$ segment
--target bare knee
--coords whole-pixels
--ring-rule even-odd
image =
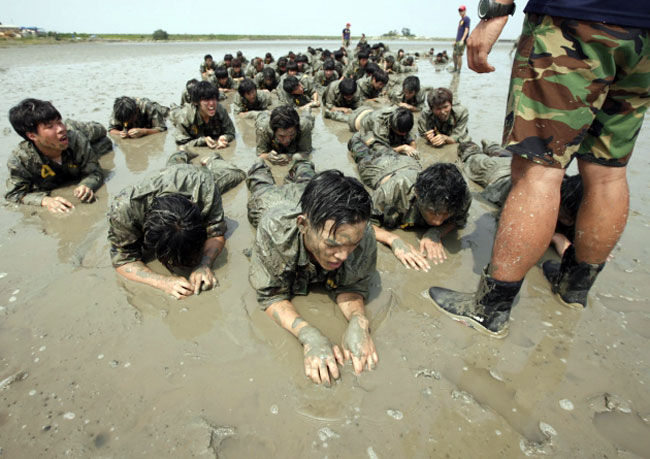
[[[538,187],[548,190],[555,190],[559,191],[565,171],[563,169],[542,165],[521,157],[517,155],[513,155],[511,169],[511,179],[514,187],[518,186],[519,184]]]

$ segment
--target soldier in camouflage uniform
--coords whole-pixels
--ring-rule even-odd
[[[244,79],[245,75],[243,68],[242,69],[243,64],[238,58],[232,60],[232,66],[228,69],[228,73],[230,77],[234,82],[235,85],[238,85],[240,81]]]
[[[317,91],[322,95],[323,95],[326,88],[332,83],[339,80],[339,74],[336,72],[334,62],[330,59],[323,63],[323,68],[315,73],[313,81]]]
[[[219,67],[215,70],[214,77],[208,81],[219,89],[219,100],[225,100],[227,97],[227,93],[236,91],[237,85],[234,80],[230,77],[227,68]]]
[[[235,96],[234,101],[234,113],[240,117],[255,118],[261,111],[270,110],[272,101],[270,93],[263,91],[258,91],[254,82],[250,79],[244,79],[240,84],[238,88],[238,92]]]
[[[8,160],[9,177],[7,182],[5,198],[12,202],[45,207],[51,212],[64,213],[74,208],[74,204],[62,197],[49,197],[51,190],[73,181],[81,180],[74,190],[74,196],[82,202],[93,202],[94,192],[102,185],[104,177],[98,161],[98,156],[84,132],[94,139],[97,147],[103,151],[107,148],[101,134],[105,139],[106,131],[97,123],[80,123],[68,121],[73,129],[68,130],[61,120],[61,115],[51,103],[35,99],[26,99],[10,110],[9,118],[13,128],[24,139],[11,154]]]
[[[257,153],[260,158],[268,160],[273,164],[283,165],[288,164],[293,157],[308,157],[312,150],[312,132],[314,124],[314,117],[304,112],[301,116],[292,106],[284,105],[274,109],[270,115],[266,112],[261,112],[256,121],[256,133]]]
[[[417,112],[423,109],[426,104],[427,92],[421,88],[419,78],[416,76],[410,76],[405,78],[401,87],[397,86],[390,91],[388,95],[389,99],[393,104],[404,107],[413,112]]]
[[[367,76],[357,81],[362,101],[373,100],[380,96],[385,85],[388,84],[388,75],[382,70],[376,70],[371,76]]]
[[[211,148],[225,148],[235,138],[235,129],[232,121],[224,108],[219,104],[217,99],[219,94],[218,89],[209,83],[203,81],[198,83],[192,93],[193,104],[175,108],[172,112],[170,117],[175,127],[175,135],[176,145],[197,146],[207,146]]]
[[[419,158],[419,154],[415,148],[415,140],[409,135],[413,125],[413,114],[403,107],[388,107],[376,110],[362,106],[348,116],[348,126],[352,132],[356,132],[349,141],[348,146],[353,155],[363,155],[366,149],[373,151],[390,151]]]
[[[245,176],[243,172],[226,163],[218,156],[212,157],[205,166],[200,167],[182,163],[189,160],[184,151],[173,156],[164,170],[144,180],[140,185],[126,187],[113,200],[108,216],[109,226],[108,236],[112,263],[118,273],[127,279],[155,287],[179,300],[219,285],[210,267],[225,245],[226,222],[224,217],[219,184],[225,188],[242,181]],[[142,259],[151,254],[173,272],[175,268],[191,268],[191,273],[187,278],[176,274],[164,275],[155,273],[148,268]]]
[[[467,127],[469,116],[468,110],[464,107],[458,104],[454,105],[452,92],[446,88],[436,88],[427,97],[427,107],[422,112],[418,121],[418,134],[434,147],[440,147],[446,144],[450,144],[470,141]]]
[[[364,77],[366,73],[365,68],[368,62],[369,56],[368,52],[362,51],[357,54],[357,61],[352,61],[347,67],[344,72],[344,76],[352,79],[358,80]]]
[[[257,74],[261,73],[264,67],[264,63],[262,59],[256,56],[252,61],[246,70],[245,73],[246,78],[254,79]]]
[[[356,374],[366,369],[373,370],[378,360],[365,313],[365,300],[368,296],[371,277],[376,270],[376,240],[368,221],[371,209],[370,197],[359,181],[334,170],[315,175],[306,185],[299,202],[280,202],[264,213],[258,225],[249,275],[250,283],[256,291],[259,305],[269,317],[296,337],[304,348],[304,372],[314,383],[329,385],[340,376],[338,365],[351,358]],[[342,350],[299,315],[292,303],[294,295],[307,295],[311,285],[323,285],[349,322],[342,340]],[[261,164],[255,164],[250,175],[260,174]],[[255,185],[267,189],[255,193],[268,193],[269,183]]]
[[[106,129],[99,122],[82,122],[69,119],[65,119],[65,125],[68,131],[73,130],[83,134],[90,143],[91,147],[97,156],[99,157],[113,150],[113,144],[111,140],[107,135]]]
[[[360,106],[360,93],[355,80],[351,78],[344,78],[330,84],[327,88],[324,95],[324,102],[325,106],[324,117],[332,120],[343,122],[348,122],[349,115]]]
[[[203,80],[209,80],[214,73],[217,67],[217,65],[214,61],[212,56],[210,54],[206,54],[203,61],[200,66],[200,72]]]
[[[181,106],[192,103],[191,95],[191,91],[195,86],[198,82],[198,80],[196,79],[191,79],[186,82],[185,88],[183,91],[181,95],[181,100],[180,104]]]
[[[512,154],[512,189],[501,214],[490,265],[485,269],[475,293],[461,293],[432,286],[429,293],[435,305],[447,315],[491,336],[502,337],[507,334],[510,311],[526,274],[548,247],[558,216],[562,180],[567,166],[575,156],[584,185],[584,195],[576,223],[576,237],[559,262],[549,260],[543,264],[542,269],[559,301],[569,308],[582,309],[586,307],[588,293],[625,227],[629,204],[626,168],[650,100],[650,13],[644,4],[633,2],[613,5],[609,2],[596,2],[595,7],[588,9],[564,0],[553,2],[530,0],[524,11],[526,15],[512,70],[504,134],[504,145]],[[487,63],[487,56],[507,20],[507,15],[481,21],[468,42],[468,65],[474,70],[486,73],[495,69]]]
[[[258,89],[270,92],[274,91],[278,87],[279,79],[274,69],[270,67],[265,67],[262,71],[255,76],[254,81]]]
[[[297,107],[298,108],[310,109],[312,107],[319,107],[320,105],[318,92],[314,88],[310,78],[305,78],[301,80],[294,76],[287,76],[282,84],[282,89],[278,95],[281,103]]]
[[[120,97],[115,100],[108,127],[109,132],[113,135],[118,135],[122,138],[137,138],[165,131],[167,130],[165,119],[169,112],[169,108],[161,105],[146,98],[140,98]]]

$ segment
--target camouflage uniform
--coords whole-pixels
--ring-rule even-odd
[[[267,112],[261,112],[256,119],[256,133],[257,155],[274,151],[280,154],[290,154],[299,153],[310,154],[312,150],[312,132],[314,124],[314,117],[308,114],[301,114],[299,131],[294,140],[286,147],[276,142],[274,133],[270,126],[270,114]]]
[[[406,103],[418,108],[419,110],[423,110],[427,105],[427,95],[426,90],[421,88],[415,95],[413,99],[407,100],[405,98],[403,88],[402,86],[395,86],[388,94],[388,98],[393,104],[398,105],[401,103]]]
[[[283,185],[276,185],[270,169],[263,160],[253,164],[246,177],[247,186],[250,192],[248,203],[248,219],[252,226],[257,228],[260,220],[267,210],[281,203],[286,203],[296,206],[299,202],[307,184],[315,174],[314,166],[311,161],[300,160],[293,163],[285,178]]]
[[[114,113],[112,113],[107,130],[122,130],[134,128],[140,128],[155,129],[162,132],[167,130],[165,119],[169,112],[169,108],[161,105],[146,98],[133,98],[137,104],[138,113],[135,121],[127,126],[117,120]]]
[[[513,65],[504,133],[504,143],[511,152],[543,165],[560,168],[566,168],[573,157],[608,166],[625,166],[629,159],[650,100],[650,33],[647,28],[639,28],[529,13],[526,17]]]
[[[339,80],[339,74],[334,70],[330,78],[326,78],[324,70],[320,70],[315,73],[313,80],[315,86],[318,91],[322,93],[330,84]]]
[[[64,185],[71,181],[82,179],[78,185],[84,185],[95,191],[102,185],[104,177],[98,161],[98,156],[92,148],[90,143],[84,135],[71,129],[68,133],[68,146],[62,153],[61,157],[62,163],[58,164],[40,153],[31,141],[25,140],[12,152],[8,160],[9,177],[7,181],[5,198],[9,201],[13,202],[40,206],[43,198],[49,195],[51,190]]]
[[[511,188],[511,164],[512,160],[509,154],[497,144],[484,145],[484,151],[476,144],[471,142],[459,146],[459,158],[462,163],[463,170],[467,178],[484,187],[482,194],[483,197],[496,205],[503,206]]]
[[[234,80],[237,79],[241,78],[245,78],[245,73],[243,69],[244,68],[240,68],[240,71],[236,73],[235,72],[234,68],[230,67],[228,70],[229,77]]]
[[[271,91],[275,90],[278,86],[279,82],[279,78],[277,74],[277,72],[275,76],[275,84],[273,87],[269,87],[265,82],[263,73],[261,72],[255,76],[254,81],[258,89],[265,89]]]
[[[301,107],[313,101],[314,88],[311,78],[301,78],[300,81],[304,89],[303,94],[297,96],[287,93],[282,86],[278,92],[278,95],[281,103],[291,105],[297,107]],[[281,85],[283,81],[281,78]]]
[[[99,122],[81,122],[69,119],[66,119],[65,124],[67,129],[78,131],[86,137],[90,143],[91,147],[98,157],[110,152],[113,148],[113,144],[111,140],[107,135],[107,131]]]
[[[220,193],[223,194],[233,188],[240,183],[246,178],[246,173],[231,162],[225,161],[219,153],[214,153],[207,161],[205,165],[197,166],[210,172]],[[178,151],[171,155],[167,162],[166,168],[177,164],[190,164],[191,156],[187,151]]]
[[[223,236],[227,229],[220,192],[211,173],[206,169],[187,164],[175,164],[144,180],[140,185],[126,187],[113,200],[108,216],[109,227],[108,238],[111,245],[110,253],[113,266],[118,267],[125,264],[142,260],[143,256],[144,223],[154,199],[158,196],[172,194],[179,194],[196,203],[200,210],[208,238]]]
[[[370,109],[367,107],[361,107],[357,109],[348,116],[348,124],[352,132],[360,131],[351,138],[349,146],[364,145],[369,148],[374,149],[381,149],[386,148],[391,149],[398,146],[411,144],[414,140],[408,132],[405,136],[396,135],[391,127],[392,119],[398,108],[393,106],[375,110]],[[357,124],[360,126],[357,130]],[[353,153],[354,149],[350,149]]]
[[[191,97],[186,87],[182,92],[180,104],[181,106],[192,103]]]
[[[371,194],[373,204],[372,217],[372,222],[388,229],[415,227],[429,227],[419,211],[415,193],[415,185],[418,176],[422,169],[420,162],[411,157],[397,154],[386,149],[373,151],[363,147],[354,149],[353,157],[358,167],[362,182],[374,190]],[[452,222],[459,228],[463,228],[466,224],[471,201],[471,195],[465,183],[465,193],[466,198],[458,215],[451,216],[445,223]],[[439,227],[430,227],[431,232],[436,233]],[[391,176],[385,182],[381,183],[385,178]]]
[[[200,74],[203,75],[203,73],[204,73],[209,70],[216,70],[217,66],[217,65],[214,61],[209,65],[206,64],[205,61],[200,64]]]
[[[260,221],[256,236],[249,274],[250,283],[257,293],[257,300],[263,310],[282,300],[291,300],[294,295],[307,295],[311,284],[323,285],[333,300],[342,293],[356,293],[367,299],[369,292],[369,285],[371,277],[376,270],[377,245],[372,225],[367,225],[361,242],[337,270],[328,271],[311,262],[296,221],[301,212],[300,207],[290,203],[282,203],[273,207],[273,212],[266,212]]]
[[[358,80],[357,81],[357,85],[360,92],[361,100],[372,99],[379,97],[383,89],[376,90],[372,84],[372,80],[371,76],[367,76]]]
[[[360,93],[358,87],[350,101],[346,100],[341,93],[339,88],[340,84],[340,80],[337,80],[328,86],[323,96],[323,103],[325,107],[324,116],[327,118],[342,122],[348,122],[349,115],[340,111],[331,110],[335,107],[343,107],[355,110],[360,106]]]
[[[344,72],[345,77],[353,78],[358,81],[366,76],[365,67],[360,67],[358,60],[350,63],[346,68]]]
[[[234,113],[237,114],[254,111],[262,111],[270,109],[272,101],[271,95],[269,93],[262,91],[257,91],[257,97],[255,103],[251,104],[245,97],[241,97],[239,93],[235,94],[234,101]]]
[[[209,136],[216,140],[223,134],[229,143],[235,136],[235,129],[232,121],[224,108],[219,104],[217,104],[216,114],[206,122],[203,121],[198,109],[195,105],[187,105],[175,108],[172,112],[170,117],[176,129],[174,134],[177,145],[200,146],[207,146],[205,138]]]
[[[442,122],[436,118],[432,110],[428,105],[422,112],[418,121],[418,131],[421,137],[425,137],[425,132],[429,131],[433,129],[438,133],[450,136],[456,143],[467,142],[471,140],[469,136],[467,127],[469,116],[468,110],[464,107],[455,103],[452,107],[451,112],[447,121]]]

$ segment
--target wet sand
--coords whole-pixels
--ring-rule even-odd
[[[171,132],[117,143],[114,152],[101,159],[108,176],[95,204],[80,204],[67,216],[54,216],[39,208],[7,204],[0,209],[0,458],[246,457],[385,458],[650,457],[650,368],[648,361],[650,322],[648,271],[650,196],[648,185],[650,129],[643,128],[628,170],[632,195],[630,217],[624,236],[590,294],[588,309],[580,312],[565,308],[554,299],[539,267],[530,270],[513,311],[509,337],[502,341],[484,337],[436,312],[420,292],[434,284],[471,291],[476,286],[481,268],[488,262],[496,223],[496,210],[475,192],[468,227],[444,239],[450,258],[427,273],[404,269],[386,247],[381,247],[368,310],[380,361],[376,371],[355,376],[350,365],[343,367],[341,381],[330,389],[313,385],[303,374],[301,345],[260,311],[247,278],[249,261],[242,251],[251,247],[254,233],[246,218],[247,191],[243,183],[223,196],[228,228],[226,248],[213,265],[220,287],[179,302],[152,288],[123,281],[112,269],[108,254],[106,213],[111,196],[162,167],[175,148]],[[107,122],[115,96],[143,96],[165,104],[177,103],[186,80],[197,77],[203,54],[210,53],[217,59],[241,49],[249,59],[270,50],[276,57],[290,49],[299,52],[309,45],[336,47],[334,42],[212,43],[90,43],[5,49],[0,55],[1,107],[0,128],[1,164],[20,140],[10,126],[5,112],[26,96],[51,100],[66,118]],[[500,140],[509,72],[509,44],[495,46],[491,60],[498,71],[481,77],[464,68],[457,80],[421,60],[419,75],[423,85],[456,86],[459,99],[470,111],[470,134],[476,142],[483,138]],[[346,125],[323,119],[317,110],[313,159],[318,170],[335,167],[349,174],[357,173],[345,147],[350,135]],[[294,300],[301,314],[339,343],[345,326],[341,313],[321,290]],[[222,154],[246,171],[255,159],[254,121],[237,119],[237,140]],[[454,147],[437,150],[422,146],[423,163],[455,159]],[[449,46],[435,43],[401,43],[391,47],[416,51]],[[415,243],[421,232],[399,232],[408,242]],[[72,185],[54,194],[71,197]],[[4,184],[8,170],[1,168],[0,179]],[[557,256],[550,249],[544,258]]]

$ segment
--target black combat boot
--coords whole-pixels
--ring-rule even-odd
[[[569,308],[583,310],[586,306],[588,293],[594,282],[598,274],[603,268],[606,263],[596,264],[591,264],[583,262],[577,262],[575,255],[575,250],[573,244],[566,249],[560,262],[549,260],[543,263],[542,267],[544,275],[551,284],[552,291],[563,304]]]
[[[524,280],[516,282],[504,282],[496,280],[487,275],[487,267],[483,273],[479,282],[478,288],[475,293],[463,293],[439,287],[431,287],[427,292],[437,308],[450,317],[478,331],[495,338],[504,338],[508,333],[510,310]]]

